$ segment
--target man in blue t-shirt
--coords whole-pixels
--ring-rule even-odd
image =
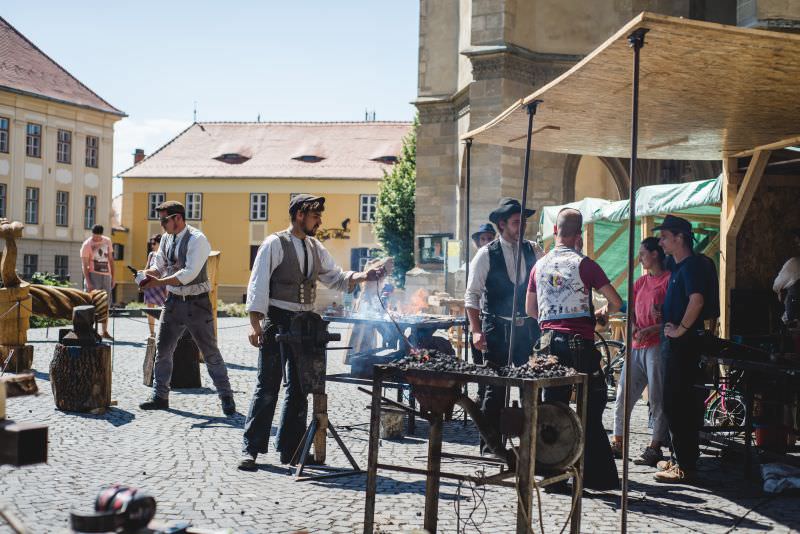
[[[674,263],[662,311],[666,341],[663,345],[664,371],[664,409],[672,444],[672,459],[659,463],[659,470],[654,477],[658,482],[673,483],[686,482],[694,476],[699,455],[699,429],[702,421],[703,407],[703,392],[694,386],[700,377],[698,332],[703,332],[705,295],[709,294],[709,276],[704,260],[693,253],[691,224],[685,219],[667,214],[662,224],[654,229],[660,231],[660,243],[665,252],[673,257]]]

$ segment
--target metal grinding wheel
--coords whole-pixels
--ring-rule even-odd
[[[576,413],[565,404],[560,402],[547,402],[539,404],[537,420],[536,465],[538,469],[557,471],[577,463],[583,451],[584,439],[580,421]]]

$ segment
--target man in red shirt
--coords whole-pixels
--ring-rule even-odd
[[[535,264],[530,276],[526,304],[527,315],[538,319],[542,332],[539,347],[542,351],[556,356],[561,363],[589,376],[585,449],[584,486],[599,491],[619,488],[618,474],[609,441],[602,423],[602,416],[607,400],[606,386],[601,367],[601,355],[594,345],[595,314],[592,302],[592,289],[599,291],[608,301],[608,308],[597,311],[598,315],[619,310],[623,302],[599,265],[575,249],[582,232],[582,216],[578,210],[566,208],[559,213],[555,230],[555,247]],[[571,387],[545,388],[544,401],[569,402]],[[564,487],[552,489],[560,491]]]

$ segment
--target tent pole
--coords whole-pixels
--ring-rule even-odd
[[[523,175],[523,184],[521,204],[521,220],[516,252],[514,259],[515,268],[514,279],[514,290],[512,304],[512,317],[509,339],[509,346],[507,362],[508,367],[512,364],[513,360],[517,314],[519,278],[519,273],[522,257],[522,248],[526,225],[526,216],[525,216],[531,157],[531,148],[534,117],[538,106],[542,100],[535,100],[526,105],[528,116],[528,125],[525,158],[525,165]],[[506,389],[506,407],[508,403],[508,389]]]
[[[644,44],[644,37],[648,30],[641,27],[628,36],[629,44],[633,51],[632,108],[631,131],[631,154],[629,172],[630,179],[628,243],[627,294],[628,303],[626,318],[626,341],[627,355],[625,365],[631,363],[633,323],[635,306],[633,299],[636,245],[635,241],[636,221],[636,169],[638,146],[639,83],[640,57],[640,51]],[[629,413],[631,381],[629,376],[625,383],[623,398],[623,465],[620,533],[627,534],[628,492],[628,477],[630,420]]]
[[[469,282],[471,248],[470,241],[470,217],[471,195],[471,154],[472,138],[465,139],[465,184],[466,188],[465,211],[465,237],[464,241],[465,253],[465,285]],[[470,327],[468,315],[464,330],[464,361],[468,361],[471,350]],[[464,311],[466,317],[466,305]]]

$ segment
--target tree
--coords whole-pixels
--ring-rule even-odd
[[[414,266],[414,238],[416,171],[416,137],[419,118],[415,117],[411,130],[403,140],[401,154],[390,173],[384,172],[384,177],[379,190],[375,224],[375,232],[384,254],[394,258],[394,276],[400,286],[404,286],[406,272]]]

